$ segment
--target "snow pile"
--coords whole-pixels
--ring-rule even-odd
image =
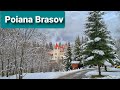
[[[102,39],[99,37],[97,37],[93,40],[96,42],[100,41]]]
[[[77,64],[81,61],[71,61],[72,64]]]
[[[108,70],[111,71],[120,71],[120,69],[118,68],[110,68],[109,66]]]
[[[112,66],[112,64],[107,61],[105,61],[104,64],[106,66]]]
[[[91,52],[99,55],[102,55],[103,57],[104,53],[102,50],[94,50]]]
[[[94,56],[91,56],[87,58],[86,61],[88,61],[94,59]]]
[[[24,76],[23,79],[55,79],[65,75],[77,72],[82,70],[84,69],[75,69],[77,70],[73,70],[61,72],[48,72],[42,73],[44,72],[36,73],[27,73],[26,76],[24,72],[23,75]],[[12,75],[14,76],[4,77],[0,77],[0,79],[16,79],[16,75]]]
[[[100,78],[96,78],[99,79],[120,79],[120,76],[108,75],[108,76]]]
[[[98,71],[94,70],[95,71],[90,71],[85,74],[85,76],[89,77],[93,75],[98,75]]]
[[[105,75],[105,77],[97,78],[94,79],[120,79],[120,69],[113,68],[109,68],[107,69],[111,72],[101,72],[102,75]],[[85,74],[88,78],[83,78],[86,79],[91,79],[89,78],[93,75],[98,75],[98,71],[96,70],[92,71],[90,71]]]
[[[30,74],[32,73],[25,74],[27,75],[23,78],[26,79],[51,79],[56,78],[62,74],[59,72],[53,73],[55,72],[47,72],[45,73],[34,73]]]
[[[107,44],[108,46],[114,50],[118,50],[117,49],[114,45],[110,44]]]

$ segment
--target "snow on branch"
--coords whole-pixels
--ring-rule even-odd
[[[110,52],[110,54],[115,54],[115,52]]]
[[[111,39],[106,39],[106,41],[113,42],[113,40]]]
[[[100,41],[102,39],[99,37],[97,37],[93,40],[96,42]]]
[[[110,44],[107,44],[108,46],[114,50],[118,50],[117,49],[114,45]]]
[[[81,45],[81,48],[84,49],[88,46],[84,43],[84,44]]]
[[[95,41],[94,40],[91,40],[87,41],[87,43],[91,43]]]
[[[91,52],[99,55],[102,55],[103,57],[104,53],[102,50],[94,50]]]
[[[116,62],[120,62],[120,60],[117,58],[115,58],[114,61]]]
[[[91,56],[87,58],[86,61],[88,61],[94,59],[94,56]]]

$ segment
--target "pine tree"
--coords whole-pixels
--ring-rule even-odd
[[[72,57],[71,59],[72,56],[70,43],[68,43],[68,45],[65,55],[66,59],[65,57],[64,62],[66,71],[70,70],[71,69],[71,65]]]
[[[53,46],[52,42],[49,42],[49,49],[53,50]]]
[[[119,61],[118,56],[116,53],[117,49],[115,46],[115,44],[113,40],[110,35],[110,33],[108,33],[108,38],[106,39],[107,45],[108,46],[106,50],[106,54],[105,55],[107,59],[106,62],[108,62],[108,65],[110,63],[112,65],[116,65],[114,64],[120,63],[120,59]],[[104,61],[105,69],[107,72],[107,65]]]
[[[60,41],[59,46],[61,46],[62,45]]]
[[[104,12],[98,11],[92,11],[88,14],[90,15],[87,20],[88,21],[86,25],[86,29],[85,33],[89,38],[87,39],[89,39],[86,43],[82,45],[83,50],[82,53],[83,54],[82,57],[85,61],[86,64],[89,65],[97,65],[98,67],[99,75],[101,75],[101,68],[100,68],[103,64],[104,66],[104,62],[107,61],[112,64],[113,64],[113,61],[112,61],[114,57],[113,58],[111,52],[113,52],[113,49],[110,47],[113,47],[109,45],[111,44],[108,42],[109,34],[109,32],[108,32],[105,24],[103,20],[102,15],[104,15]]]
[[[79,36],[78,36],[75,41],[74,52],[74,61],[80,61],[80,64],[82,64],[81,57],[81,51],[80,44],[81,46],[80,41],[80,40]]]
[[[82,44],[84,43],[84,39],[82,35],[81,45]]]

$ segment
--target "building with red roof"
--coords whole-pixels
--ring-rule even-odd
[[[63,44],[59,45],[57,42],[54,46],[54,49],[48,53],[50,54],[48,55],[51,55],[51,60],[56,60],[56,61],[60,60],[64,60],[63,59],[65,56],[65,52],[67,48],[67,44]]]

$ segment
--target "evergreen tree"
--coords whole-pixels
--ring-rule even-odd
[[[84,39],[82,35],[81,45],[82,44],[84,43]]]
[[[78,36],[75,41],[74,52],[74,61],[80,61],[80,64],[82,64],[81,57],[81,52],[80,47],[81,43],[80,45],[80,40],[79,36]]]
[[[61,46],[62,45],[60,41],[59,46]]]
[[[52,42],[49,42],[49,49],[53,50],[53,46]]]
[[[65,56],[64,62],[66,71],[70,70],[71,69],[71,65],[72,57],[71,59],[72,56],[70,43],[68,43],[68,46],[66,51]]]
[[[109,32],[108,32],[104,22],[103,21],[102,15],[104,15],[104,12],[98,11],[92,11],[88,14],[90,15],[87,20],[88,21],[86,25],[86,29],[85,33],[88,37],[89,40],[84,44],[82,46],[83,49],[82,54],[83,54],[82,57],[85,61],[86,64],[89,65],[98,65],[99,76],[100,74],[101,76],[101,69],[100,67],[107,61],[112,64],[114,63],[113,60],[114,59],[115,59],[114,55],[115,55],[114,53],[112,58],[112,53],[110,52],[113,52],[112,46],[108,40],[109,38],[110,40],[109,36]]]
[[[120,63],[120,59],[119,61],[118,56],[116,53],[117,49],[115,46],[115,44],[110,35],[110,32],[108,35],[108,38],[106,39],[107,45],[108,46],[106,50],[106,55],[105,53],[106,58],[107,58],[105,62],[104,61],[105,69],[107,72],[107,63],[105,63],[106,62],[108,62],[109,65],[109,63],[113,65]]]

